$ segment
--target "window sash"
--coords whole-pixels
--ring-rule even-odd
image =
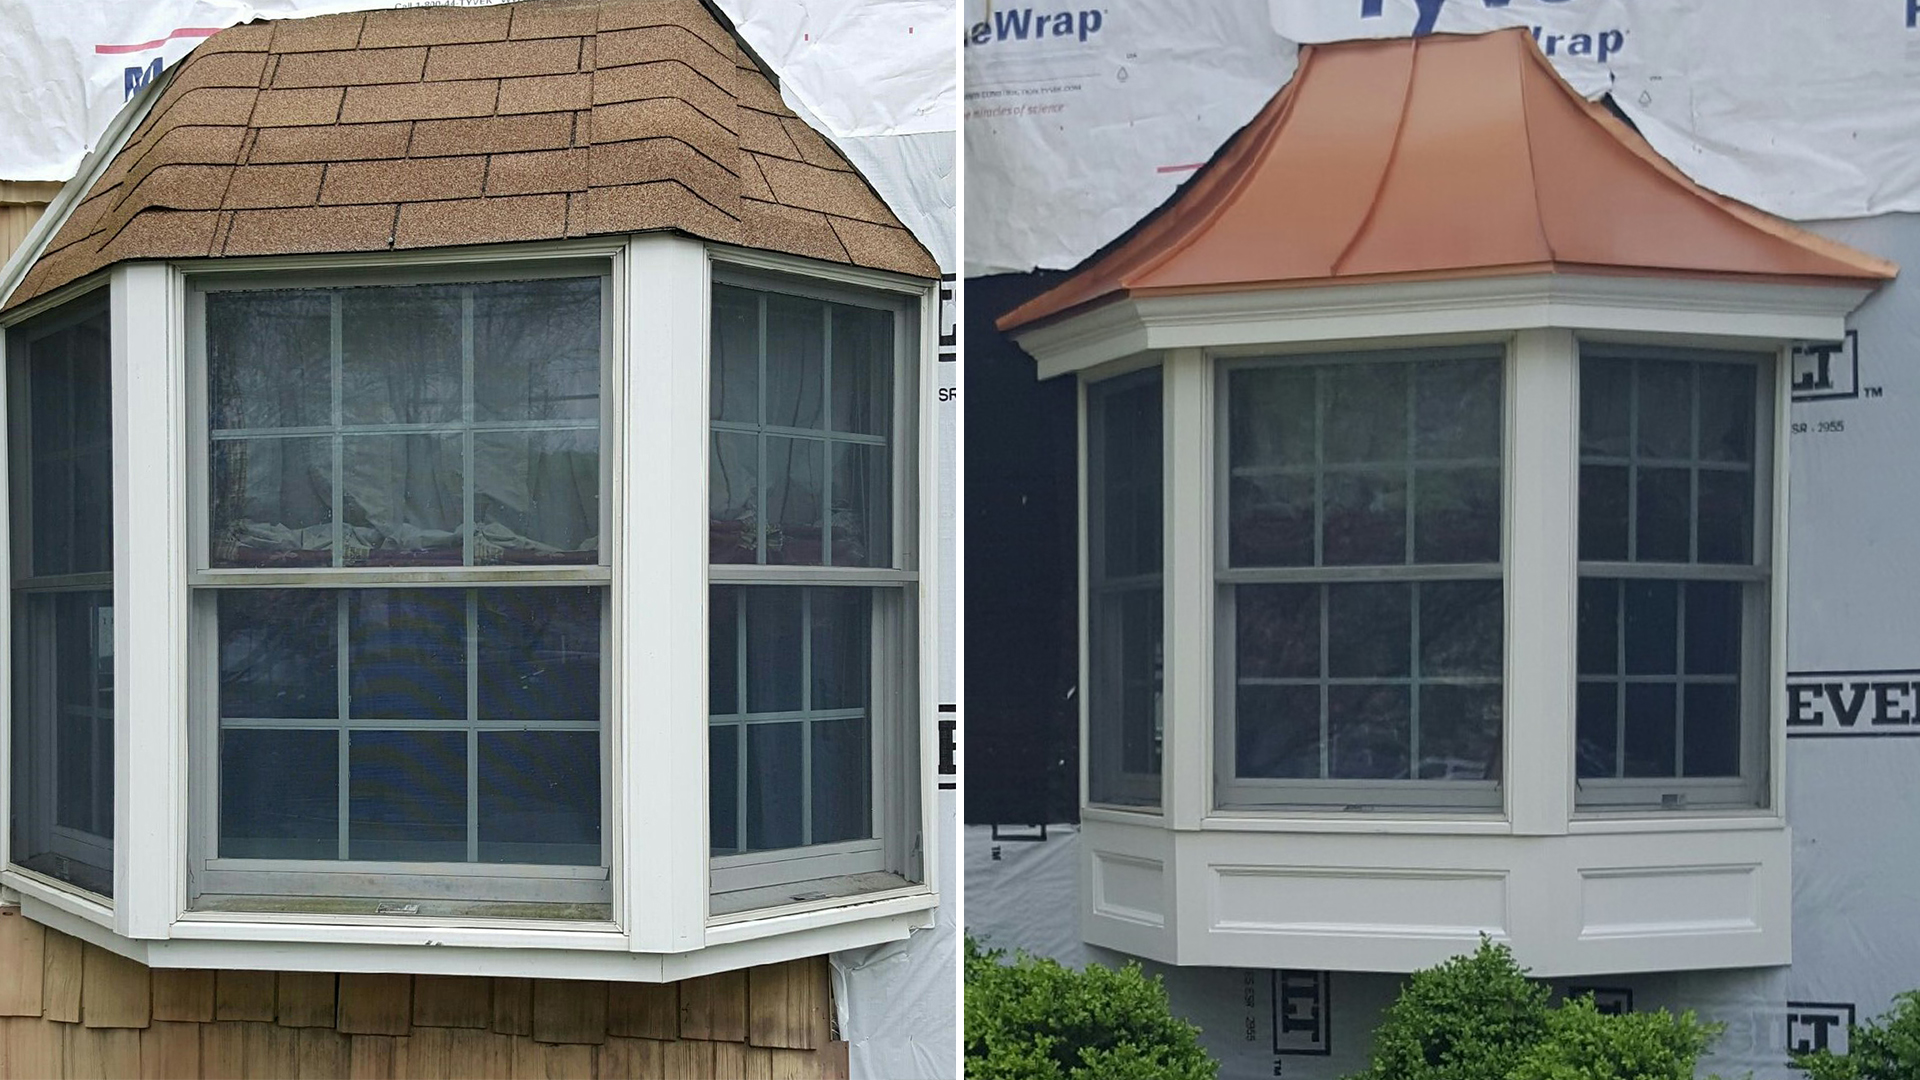
[[[1505,648],[1509,632],[1505,612],[1507,531],[1504,491],[1510,481],[1509,442],[1505,424],[1513,379],[1511,351],[1483,345],[1224,359],[1215,362],[1215,410],[1214,709],[1213,806],[1238,813],[1283,810],[1425,810],[1455,812],[1497,812],[1502,808],[1507,730]],[[1238,588],[1264,584],[1312,585],[1319,589],[1324,607],[1327,586],[1386,582],[1418,586],[1471,581],[1498,582],[1502,591],[1500,668],[1493,675],[1462,678],[1408,675],[1394,678],[1332,678],[1324,640],[1318,677],[1276,682],[1321,687],[1319,718],[1320,778],[1271,778],[1239,775],[1239,687],[1277,681],[1242,679],[1239,674]],[[1314,461],[1296,465],[1233,465],[1233,384],[1236,371],[1290,368],[1315,372]],[[1405,446],[1392,461],[1347,463],[1327,460],[1326,372],[1347,366],[1404,364],[1405,368]],[[1418,476],[1423,470],[1455,468],[1498,469],[1500,500],[1495,534],[1497,558],[1478,562],[1420,561],[1417,549]],[[1501,721],[1488,779],[1432,780],[1418,777],[1421,735],[1415,686],[1457,685],[1500,688]],[[1417,451],[1419,364],[1453,361],[1490,363],[1498,373],[1492,421],[1499,425],[1497,453],[1423,457]],[[1329,778],[1332,728],[1327,686],[1408,685],[1408,777],[1396,778]],[[1401,560],[1353,565],[1327,562],[1325,552],[1326,477],[1397,470],[1406,478]],[[1309,477],[1314,483],[1312,560],[1295,566],[1238,563],[1234,555],[1232,485],[1235,479],[1266,476]],[[1408,645],[1417,653],[1420,642],[1417,618]],[[1329,630],[1323,612],[1319,632],[1324,639]]]
[[[1157,366],[1084,385],[1082,457],[1085,462],[1087,670],[1085,798],[1088,804],[1154,812],[1162,807],[1166,722],[1164,699],[1164,638],[1166,553],[1164,536],[1166,469],[1164,447],[1153,447],[1149,455],[1161,466],[1152,477],[1116,476],[1114,464],[1107,460],[1108,404],[1114,397],[1152,387],[1156,414],[1147,425],[1164,442],[1166,393],[1164,369]],[[1126,574],[1110,574],[1108,504],[1118,493],[1134,499],[1149,493],[1156,505],[1151,527],[1158,532],[1159,570],[1136,569]],[[1160,605],[1162,619],[1153,627],[1151,652],[1157,657],[1151,671],[1128,678],[1125,659],[1130,645],[1123,612],[1129,597]],[[1139,768],[1129,753],[1129,738],[1144,738],[1152,768]],[[1131,695],[1145,692],[1148,704],[1144,717],[1127,715]]]
[[[1575,760],[1575,811],[1581,813],[1754,809],[1768,806],[1772,699],[1768,686],[1772,637],[1775,416],[1777,358],[1771,355],[1694,349],[1585,344],[1578,351],[1579,370],[1591,362],[1672,361],[1690,364],[1689,456],[1661,458],[1640,454],[1638,382],[1628,382],[1628,455],[1579,454],[1579,463],[1628,467],[1626,560],[1582,559],[1577,564],[1577,579],[1733,584],[1740,586],[1740,646],[1734,675],[1691,676],[1676,668],[1675,674],[1626,675],[1624,654],[1616,654],[1613,675],[1574,673],[1577,686],[1614,685],[1615,769],[1623,771],[1629,715],[1625,688],[1631,684],[1674,687],[1675,776],[1579,776]],[[1738,365],[1752,369],[1751,462],[1721,462],[1701,459],[1699,448],[1703,430],[1700,364]],[[1636,486],[1642,467],[1690,468],[1688,560],[1684,561],[1639,561]],[[1685,686],[1728,685],[1738,687],[1737,776],[1685,776]],[[1715,471],[1749,476],[1751,516],[1747,561],[1699,561],[1698,474]],[[1624,609],[1615,609],[1616,634],[1626,634]],[[1684,622],[1676,629],[1684,649]]]
[[[526,262],[298,275],[196,275],[188,289],[187,353],[188,499],[190,648],[189,760],[204,778],[191,798],[190,907],[211,918],[234,911],[297,913],[336,899],[346,915],[354,897],[428,903],[459,917],[488,918],[507,904],[573,904],[572,912],[529,915],[542,927],[572,918],[601,924],[613,920],[611,869],[618,846],[610,784],[616,772],[611,719],[620,648],[612,615],[613,553],[619,546],[612,494],[621,434],[613,388],[622,300],[610,260],[575,257]],[[461,433],[463,445],[463,518],[474,524],[472,448],[475,432],[594,430],[598,432],[598,548],[589,563],[544,565],[341,566],[342,483],[333,482],[333,565],[306,567],[216,567],[211,564],[211,448],[226,436],[248,435],[251,429],[211,429],[206,328],[206,294],[231,291],[351,288],[370,285],[409,286],[593,277],[600,281],[599,407],[594,417],[553,421],[475,420],[471,296],[463,304],[461,418],[441,424],[328,424],[317,429],[270,429],[267,438],[328,437],[335,443],[334,476],[339,476],[339,441],[349,434]],[[323,861],[218,858],[222,729],[323,729],[340,731],[339,754],[346,756],[349,731],[454,729],[467,732],[467,848],[473,856],[478,732],[533,728],[533,722],[467,720],[449,725],[433,721],[288,720],[245,718],[237,725],[218,716],[219,642],[214,609],[220,590],[237,588],[358,589],[516,587],[593,587],[601,593],[600,715],[596,721],[558,726],[597,731],[600,757],[600,856],[595,867],[534,863]],[[338,319],[331,362],[335,377],[333,419],[340,421]],[[474,537],[470,527],[461,545],[463,563],[471,563]],[[480,644],[468,626],[468,654]],[[344,766],[336,783],[350,783]],[[536,730],[559,728],[542,721]]]

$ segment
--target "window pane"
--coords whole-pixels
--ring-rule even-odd
[[[338,694],[338,622],[339,594],[329,590],[224,590],[218,596],[219,658],[219,714],[221,718],[334,719],[340,716]]]
[[[1090,796],[1095,801],[1131,805],[1158,805],[1160,800],[1161,742],[1162,617],[1160,588],[1158,584],[1102,593],[1095,597],[1089,647],[1093,671],[1089,709]]]
[[[1669,683],[1633,683],[1626,686],[1625,749],[1622,775],[1630,777],[1676,777],[1676,685]]]
[[[478,590],[478,718],[483,720],[596,721],[601,714],[601,590],[588,588],[503,588]]]
[[[1498,462],[1501,450],[1500,362],[1493,360],[1427,362],[1416,365],[1415,456],[1420,459],[1489,459]]]
[[[746,589],[747,637],[746,641],[747,711],[753,713],[797,711],[803,708],[803,624],[801,610],[801,589],[794,587],[758,587]]]
[[[1612,682],[1582,682],[1578,686],[1576,704],[1576,778],[1613,778],[1619,774],[1618,745],[1619,720],[1617,711],[1618,685]]]
[[[1698,473],[1698,504],[1696,508],[1698,527],[1697,562],[1745,564],[1752,562],[1753,510],[1753,474],[1745,471],[1703,470]]]
[[[1316,778],[1321,775],[1320,692],[1318,685],[1240,685],[1236,699],[1236,774],[1248,778]]]
[[[601,278],[589,278],[483,283],[473,286],[474,417],[479,421],[597,420],[600,412]]]
[[[1739,687],[1733,683],[1689,684],[1684,690],[1684,775],[1691,777],[1723,777],[1739,775]]]
[[[1333,685],[1327,689],[1328,711],[1329,776],[1336,779],[1405,779],[1409,777],[1411,742],[1411,696],[1407,686],[1367,685]]]
[[[803,843],[802,831],[805,778],[802,759],[803,725],[799,723],[763,723],[747,725],[747,777],[745,830],[746,850],[765,850],[795,847]]]
[[[811,709],[816,710],[860,709],[867,706],[872,657],[868,633],[868,614],[872,599],[869,590],[857,588],[816,588],[807,590],[810,623]]]
[[[1502,584],[1497,581],[1465,581],[1461,582],[1429,582],[1419,585],[1420,671],[1426,677],[1482,677],[1498,679],[1503,667],[1503,623]]]
[[[890,479],[886,447],[861,444],[830,443],[833,460],[833,491],[830,523],[832,532],[831,564],[837,566],[885,566],[889,564],[888,486]]]
[[[741,590],[731,586],[715,586],[710,589],[708,610],[709,624],[709,705],[708,710],[710,715],[732,715],[741,712],[740,678],[744,670],[739,665],[741,648],[739,639]]]
[[[893,334],[894,314],[890,311],[829,304],[833,335],[831,425],[834,430],[879,435],[889,434],[892,399]]]
[[[1406,474],[1396,471],[1331,472],[1324,476],[1325,506],[1323,561],[1326,565],[1400,565],[1406,563]]]
[[[302,730],[227,729],[221,733],[220,796],[218,855],[223,858],[329,860],[339,858],[339,774],[338,731]]]
[[[332,421],[332,337],[333,297],[330,292],[313,290],[216,291],[205,296],[207,370],[211,427],[254,430],[331,425]]]
[[[350,288],[340,292],[342,316],[341,405],[344,424],[436,423],[460,421],[463,395],[462,360],[463,287],[450,285]]]
[[[348,652],[351,717],[371,719],[460,719],[466,716],[466,591],[455,589],[357,590],[349,595]]]
[[[330,438],[219,439],[210,446],[210,483],[212,498],[210,530],[210,560],[213,567],[286,567],[331,565],[333,561],[332,486],[334,472]],[[356,532],[356,545],[365,551],[369,540]]]
[[[1614,580],[1582,578],[1578,589],[1577,670],[1580,675],[1610,675],[1619,673],[1619,582]]]
[[[869,774],[868,720],[864,718],[817,722],[811,725],[812,843],[819,844],[867,838],[872,832],[870,809],[871,784]]]
[[[760,297],[751,291],[715,283],[712,288],[713,325],[711,347],[710,411],[713,419],[757,424],[759,419],[760,353]]]
[[[478,734],[478,854],[480,862],[553,864],[594,866],[601,864],[600,737],[597,731],[483,731]]]
[[[1362,678],[1409,675],[1412,637],[1412,586],[1398,583],[1366,584],[1340,584],[1327,586],[1327,674],[1336,678]]]
[[[756,436],[715,432],[713,436],[712,458],[709,469],[710,537],[710,561],[716,564],[754,563],[759,560],[759,440]]]
[[[823,483],[823,441],[769,436],[765,438],[766,506],[767,517],[766,560],[767,564],[801,565],[822,565]]]
[[[1741,586],[1733,583],[1707,582],[1689,582],[1684,585],[1686,610],[1685,644],[1685,672],[1697,675],[1736,674],[1739,669],[1742,628]]]
[[[1664,580],[1630,580],[1624,585],[1625,637],[1626,646],[1625,671],[1627,675],[1672,674],[1677,671],[1677,625],[1678,583]]]
[[[1499,561],[1502,492],[1498,467],[1450,469],[1421,469],[1416,472],[1415,532],[1414,561],[1420,563],[1490,563]]]
[[[771,293],[766,294],[766,380],[765,423],[772,426],[794,428],[824,428],[824,337],[826,305],[814,300]]]
[[[1632,363],[1604,359],[1582,358],[1579,377],[1580,413],[1580,451],[1583,456],[1626,457],[1630,449]]]
[[[711,852],[716,855],[734,853],[738,850],[739,742],[740,725],[715,725],[709,729],[709,819]]]
[[[343,515],[347,527],[344,560],[347,565],[400,566],[462,564],[463,482],[461,438],[457,435],[352,435],[343,440]]]
[[[1420,759],[1418,773],[1419,779],[1472,780],[1498,779],[1501,770],[1502,692],[1498,685],[1438,685],[1421,686],[1419,712]]]
[[[1690,562],[1690,532],[1691,474],[1688,469],[1640,468],[1637,476],[1635,561]]]
[[[1316,464],[1316,368],[1300,366],[1236,369],[1229,374],[1230,465],[1236,469],[1253,466],[1311,466]]]
[[[1093,801],[1121,805],[1159,805],[1162,725],[1161,694],[1161,576],[1163,555],[1163,407],[1160,369],[1152,368],[1092,386],[1088,393],[1089,499],[1093,588],[1089,634],[1090,679],[1088,706],[1089,795]]]
[[[101,301],[87,298],[9,329],[17,423],[10,440],[16,465],[13,517],[17,536],[31,540],[13,559],[18,572],[31,576],[109,572],[112,568],[111,421],[107,316],[103,304],[92,315],[84,312]]]
[[[1315,479],[1310,475],[1269,475],[1231,478],[1229,496],[1229,559],[1233,566],[1312,566],[1315,561]]]
[[[1698,456],[1702,461],[1748,463],[1754,460],[1754,426],[1756,395],[1756,369],[1750,365],[1702,363],[1699,367],[1700,399],[1700,423]]]
[[[1641,361],[1637,366],[1637,453],[1643,457],[1672,460],[1686,460],[1692,456],[1693,364],[1661,361]]]
[[[478,565],[521,564],[590,564],[598,559],[600,524],[599,441],[598,430],[565,430],[561,431],[476,433],[473,437],[475,532],[473,564]]]
[[[1328,463],[1370,462],[1398,462],[1407,458],[1407,382],[1410,365],[1402,363],[1376,364],[1335,364],[1324,367],[1324,409],[1323,458]]]
[[[1605,561],[1626,561],[1628,552],[1630,470],[1626,467],[1583,465],[1579,469],[1578,556],[1582,560]]]
[[[1237,670],[1239,679],[1270,677],[1315,679],[1321,674],[1321,589],[1312,585],[1248,585],[1235,590],[1237,633]]]
[[[466,862],[467,739],[465,733],[445,731],[361,731],[349,734],[349,858],[361,861]]]

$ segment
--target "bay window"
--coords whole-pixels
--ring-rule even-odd
[[[392,971],[400,947],[432,971],[666,980],[902,938],[934,905],[925,822],[932,796],[923,684],[932,645],[921,630],[925,411],[919,365],[929,311],[927,281],[728,249],[666,234],[396,259],[377,255],[118,266],[91,292],[34,305],[5,324],[12,580],[5,881],[35,916],[154,965]]]
[[[1156,808],[1161,802],[1164,713],[1162,702],[1162,546],[1163,542],[1161,385],[1159,369],[1151,368],[1088,388],[1089,493],[1089,667],[1088,791],[1091,802]]]

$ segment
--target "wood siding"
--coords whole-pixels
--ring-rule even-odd
[[[826,1080],[848,1076],[847,1045],[831,1039],[829,978],[824,956],[660,986],[535,979],[395,975],[152,970],[27,919],[16,908],[0,907],[0,1078],[169,1077],[322,1078],[625,1078]]]

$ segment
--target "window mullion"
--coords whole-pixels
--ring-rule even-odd
[[[803,846],[812,844],[813,771],[812,744],[813,623],[811,616],[811,606],[814,590],[802,587],[800,591],[801,647],[801,693],[803,718],[801,722],[801,830]]]
[[[833,467],[835,442],[830,436],[834,430],[832,410],[832,372],[833,364],[832,309],[830,305],[822,304],[822,382],[823,394],[822,407],[823,431],[829,435],[822,443],[821,550],[821,565],[833,565]]]
[[[479,863],[478,840],[478,751],[479,692],[478,589],[467,589],[465,593],[465,688],[466,692],[465,713],[467,719],[466,744],[467,751],[466,772],[466,842],[467,862]]]
[[[462,312],[461,337],[462,363],[462,529],[463,565],[475,565],[475,530],[476,524],[475,501],[475,437],[473,427],[475,421],[474,288],[468,285],[461,290]]]
[[[764,294],[757,297],[757,347],[756,352],[758,367],[757,398],[757,419],[760,430],[755,437],[756,469],[755,499],[756,503],[756,562],[764,565],[767,561],[767,513],[769,506],[767,495],[770,480],[767,470],[766,438],[765,431],[769,421],[767,413],[768,389],[767,383],[768,371],[767,300]]]
[[[339,590],[336,602],[336,651],[337,727],[337,858],[345,861],[349,856],[350,791],[349,786],[350,762],[349,750],[350,686],[349,659],[350,655],[349,590]]]
[[[330,496],[332,565],[336,567],[344,566],[345,529],[344,516],[344,420],[343,295],[338,290],[330,292],[330,422],[332,430],[329,439],[332,479]],[[346,845],[342,840],[342,859]],[[344,812],[341,825],[344,831]]]

